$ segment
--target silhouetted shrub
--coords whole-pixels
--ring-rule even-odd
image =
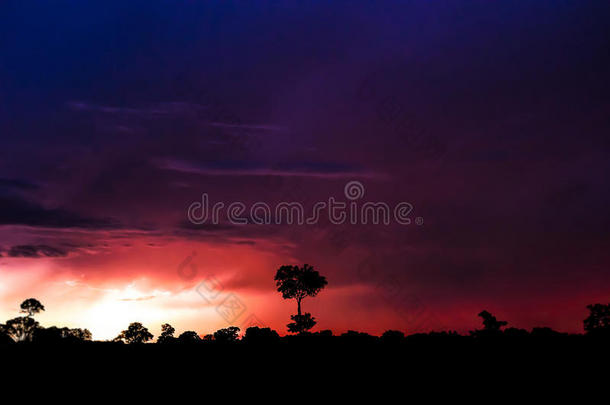
[[[314,316],[313,318],[310,313],[306,313],[302,315],[292,315],[291,318],[293,322],[287,325],[289,332],[294,333],[303,333],[314,327],[316,323]]]
[[[259,344],[263,343],[266,344],[270,344],[279,342],[280,338],[279,334],[275,331],[269,328],[250,327],[246,331],[242,341],[246,343],[252,343]]]

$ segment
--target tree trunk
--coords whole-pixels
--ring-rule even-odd
[[[297,299],[298,309],[298,315],[300,318],[301,314],[301,299]]]

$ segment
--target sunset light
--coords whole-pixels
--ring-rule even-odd
[[[4,1],[0,3],[0,359],[9,345],[16,359],[26,353],[51,365],[102,370],[96,365],[65,361],[95,352],[100,358],[135,354],[142,359],[238,356],[227,347],[269,347],[238,353],[281,357],[273,364],[278,372],[300,367],[297,359],[333,366],[350,364],[320,354],[345,353],[351,360],[409,358],[414,354],[443,352],[439,348],[494,348],[497,358],[511,358],[510,351],[595,347],[594,340],[610,337],[610,1],[451,0],[205,1]],[[238,360],[233,368],[257,370],[260,361]],[[129,372],[167,372],[140,364]],[[125,367],[110,374],[131,378]],[[32,366],[32,375],[48,375]]]

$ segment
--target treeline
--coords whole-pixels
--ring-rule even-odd
[[[232,326],[218,330],[212,334],[201,335],[194,331],[186,331],[175,337],[175,329],[169,324],[163,324],[161,333],[155,344],[165,345],[220,344],[274,344],[284,342],[326,343],[331,342],[366,344],[396,344],[421,341],[429,342],[440,341],[444,342],[514,341],[523,341],[528,340],[545,341],[578,337],[599,337],[610,338],[610,304],[588,305],[589,315],[584,321],[584,335],[577,335],[559,332],[547,327],[537,327],[530,331],[508,326],[508,322],[499,320],[486,310],[478,314],[482,321],[482,328],[470,331],[468,335],[461,335],[453,331],[434,332],[406,335],[402,331],[388,330],[380,336],[374,336],[363,332],[349,331],[335,337],[330,329],[317,332],[301,331],[282,337],[275,331],[269,328],[253,327],[248,328],[240,339],[240,328]],[[92,335],[87,329],[50,327],[45,329],[34,320],[34,315],[46,309],[37,299],[31,298],[24,301],[20,307],[24,316],[11,319],[0,325],[0,344],[20,343],[31,344],[75,344],[92,342]],[[119,344],[137,345],[153,341],[154,337],[146,327],[138,322],[133,322],[111,342]]]

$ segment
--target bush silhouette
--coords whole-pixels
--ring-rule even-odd
[[[269,328],[249,327],[246,331],[242,341],[246,343],[264,344],[275,343],[279,342],[280,338],[279,334],[275,331]]]
[[[315,326],[316,322],[314,317],[312,317],[310,313],[306,313],[302,315],[292,315],[291,318],[294,321],[287,325],[289,332],[294,333],[302,333],[307,331]]]

